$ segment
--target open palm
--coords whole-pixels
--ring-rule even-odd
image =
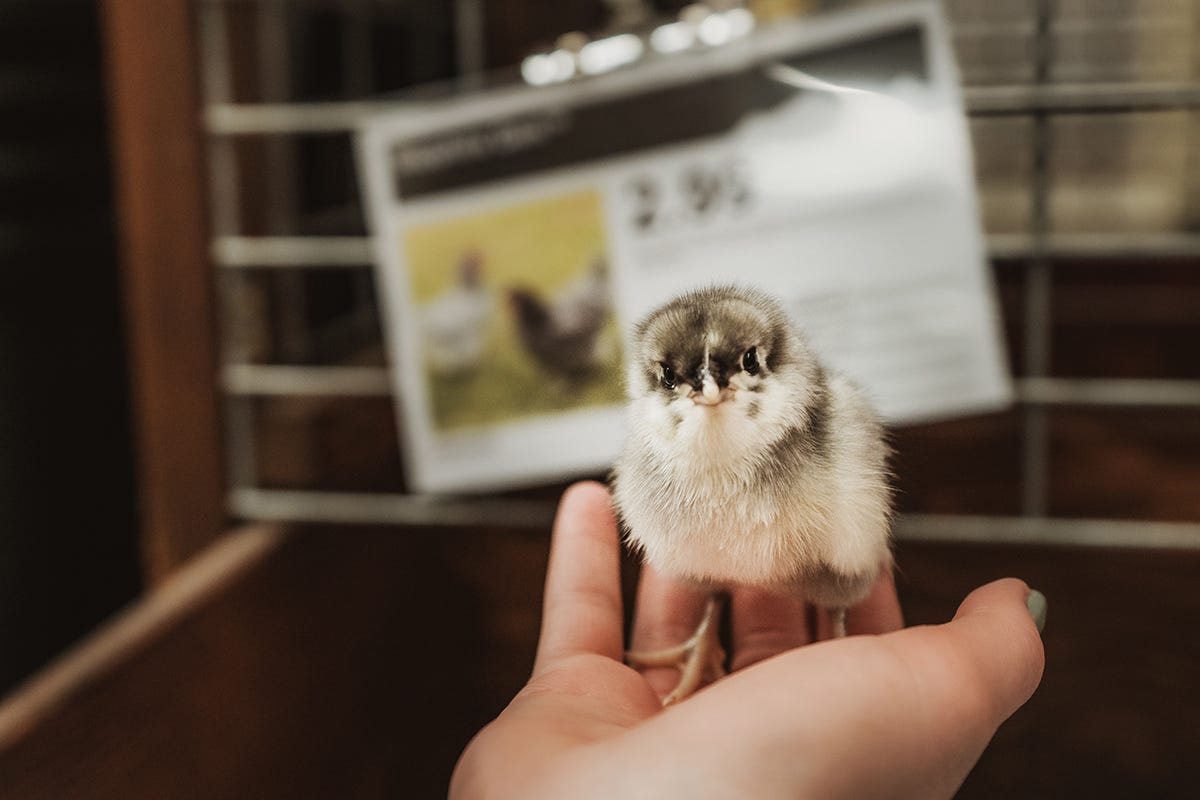
[[[1026,605],[1029,588],[1010,578],[975,590],[948,624],[903,629],[891,576],[883,577],[870,597],[848,615],[849,637],[832,641],[801,600],[745,589],[734,591],[731,603],[731,674],[677,705],[663,709],[661,701],[677,677],[675,670],[635,670],[624,664],[618,536],[606,488],[598,484],[578,484],[564,496],[555,525],[538,653],[531,679],[500,716],[474,739],[460,760],[451,785],[451,798],[817,797],[878,798],[951,797],[999,725],[1033,693],[1044,663],[1040,638]],[[704,595],[645,569],[640,583],[631,645],[642,650],[676,644],[689,635],[701,613]]]

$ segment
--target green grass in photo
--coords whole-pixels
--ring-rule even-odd
[[[426,306],[457,286],[460,262],[469,251],[480,254],[482,283],[494,304],[487,330],[484,356],[475,368],[447,376],[424,364],[435,428],[445,431],[474,427],[577,408],[614,404],[622,401],[621,335],[611,316],[600,335],[596,368],[577,380],[547,370],[527,352],[521,342],[505,295],[510,287],[528,288],[549,301],[565,286],[588,272],[606,250],[600,193],[587,191],[423,225],[409,230],[404,240],[412,294],[418,306]]]

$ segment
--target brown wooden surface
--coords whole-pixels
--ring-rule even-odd
[[[1014,798],[1192,798],[1197,796],[1193,768],[1200,695],[1195,676],[1200,674],[1200,640],[1192,629],[1200,614],[1200,552],[1034,547],[1012,547],[906,543],[899,550],[901,596],[909,624],[944,621],[960,598],[977,584],[1006,575],[1017,575],[1045,593],[1050,607],[1044,637],[1047,661],[1043,682],[1033,699],[1003,726],[958,795],[959,800]]]
[[[212,274],[208,264],[196,63],[190,3],[183,0],[112,0],[102,3],[116,187],[137,450],[144,569],[152,581],[164,576],[219,535],[226,525],[223,509]]]
[[[236,580],[184,602],[184,612],[167,610],[172,625],[143,624],[140,641],[123,634],[120,659],[86,657],[98,645],[85,643],[84,658],[101,666],[91,670],[65,668],[73,680],[52,679],[53,691],[29,686],[0,708],[0,796],[23,798],[363,798],[443,796],[451,765],[469,737],[523,681],[531,662],[546,549],[545,531],[402,531],[373,528],[295,534],[238,572]],[[13,704],[37,706],[43,713],[11,712]],[[208,554],[182,570],[185,577],[203,566]],[[231,535],[216,546],[229,548]]]
[[[169,625],[148,625],[121,658],[55,689],[64,698],[13,737],[3,727],[7,709],[0,710],[0,795],[24,798],[363,798],[444,796],[451,765],[471,735],[501,710],[525,679],[532,662],[548,539],[544,530],[342,529],[308,529],[265,548],[220,589],[183,604]],[[1200,670],[1200,641],[1189,628],[1200,615],[1200,553],[920,544],[899,545],[900,590],[911,623],[945,621],[970,588],[1003,575],[1021,575],[1049,597],[1046,678],[1035,698],[1004,726],[959,795],[967,799],[1020,797],[1193,798],[1191,763],[1200,696],[1193,685]]]

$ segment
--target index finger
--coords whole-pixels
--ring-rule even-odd
[[[886,568],[881,573],[867,598],[858,605],[848,610],[847,625],[849,634],[880,634],[900,630],[904,624],[896,589],[894,573],[891,568]]]
[[[555,520],[544,596],[542,626],[534,668],[535,676],[557,659],[582,653],[597,653],[620,661],[623,657],[622,634],[623,624],[619,574],[620,570],[619,543],[616,523],[607,488],[595,481],[572,485],[563,495]]]
[[[688,640],[700,622],[709,593],[698,587],[677,581],[660,573],[648,562],[642,568],[638,585],[630,641],[630,650],[644,652],[664,649],[679,645]],[[680,673],[673,667],[644,667],[640,671],[660,697],[665,697],[679,681]]]

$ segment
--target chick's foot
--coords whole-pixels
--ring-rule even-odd
[[[663,667],[674,667],[680,670],[680,680],[674,689],[663,700],[664,707],[680,701],[696,691],[704,679],[715,680],[725,675],[725,652],[719,640],[719,624],[725,600],[725,594],[714,594],[707,602],[703,617],[691,636],[682,644],[672,647],[649,651],[626,651],[626,663],[636,668]]]

